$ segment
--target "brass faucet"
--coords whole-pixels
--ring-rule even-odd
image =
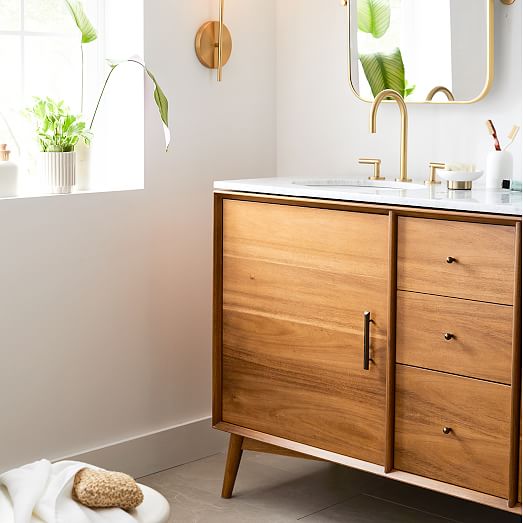
[[[452,92],[447,88],[443,86],[437,86],[430,91],[427,96],[426,101],[432,101],[434,97],[437,93],[441,92],[446,95],[448,101],[455,101],[455,98]]]
[[[407,107],[403,98],[399,93],[391,89],[386,89],[379,93],[375,98],[371,108],[370,117],[370,132],[374,134],[377,132],[377,112],[380,105],[386,98],[392,98],[397,102],[401,115],[401,135],[400,168],[400,178],[395,180],[402,182],[411,182],[412,180],[408,178],[407,167],[408,121],[408,112]]]

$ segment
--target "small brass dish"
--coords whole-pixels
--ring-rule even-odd
[[[447,186],[449,190],[471,190],[472,188],[473,182],[477,180],[483,176],[483,171],[468,172],[464,171],[459,171],[439,170],[438,173],[439,177],[446,181],[447,181]]]

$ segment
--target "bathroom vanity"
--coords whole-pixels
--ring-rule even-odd
[[[272,179],[216,183],[215,194],[213,426],[231,434],[222,496],[231,496],[243,449],[274,452],[330,461],[502,509],[521,512],[520,452],[521,352],[521,195],[504,191],[451,191],[413,186],[409,189],[314,187],[293,180]]]

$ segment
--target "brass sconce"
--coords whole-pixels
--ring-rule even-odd
[[[217,69],[217,78],[218,82],[222,82],[222,74],[223,66],[227,64],[232,52],[232,39],[230,31],[224,23],[224,0],[219,0],[219,21],[209,21],[204,23],[198,30],[196,35],[195,44],[196,53],[201,64],[210,69]]]

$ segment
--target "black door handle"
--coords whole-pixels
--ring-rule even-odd
[[[364,370],[369,370],[370,366],[370,333],[371,313],[367,311],[364,314],[364,359],[363,366]]]

